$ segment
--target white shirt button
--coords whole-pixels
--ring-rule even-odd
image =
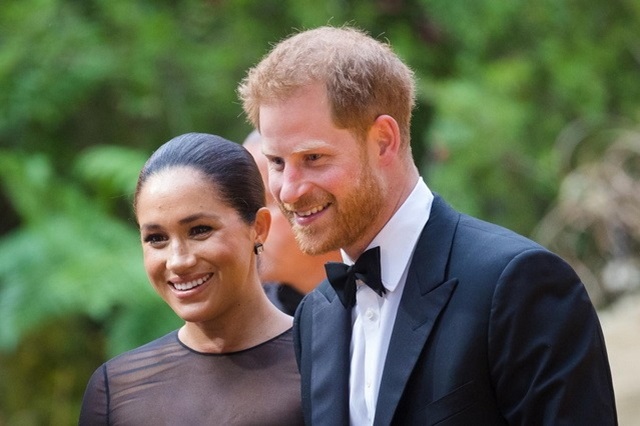
[[[368,308],[365,313],[366,318],[371,321],[375,321],[377,317],[376,313],[373,309],[369,308]]]

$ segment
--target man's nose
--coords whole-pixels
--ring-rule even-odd
[[[306,191],[308,186],[304,178],[303,172],[297,168],[289,166],[284,169],[277,179],[270,181],[272,192],[279,201],[285,204],[295,204]]]

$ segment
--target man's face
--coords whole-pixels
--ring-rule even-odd
[[[268,189],[268,165],[266,157],[262,154],[260,141],[244,145],[254,158],[260,170],[266,189],[266,207],[271,211],[271,224],[269,234],[264,244],[265,248],[264,252],[258,257],[260,278],[263,283],[279,283],[296,284],[300,279],[299,275],[305,273],[309,265],[308,256],[300,251],[288,219],[280,209],[279,205]]]
[[[291,224],[298,243],[303,251],[310,254],[318,254],[341,248],[346,250],[366,244],[375,235],[370,226],[380,212],[383,199],[382,187],[371,159],[375,146],[368,141],[359,141],[349,130],[336,128],[331,118],[330,106],[324,86],[319,83],[303,88],[287,99],[260,106],[260,127],[264,152],[269,162],[269,187]]]

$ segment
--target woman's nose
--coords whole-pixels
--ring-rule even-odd
[[[179,272],[194,266],[196,262],[196,256],[186,243],[179,242],[171,243],[170,252],[167,261],[167,269]]]

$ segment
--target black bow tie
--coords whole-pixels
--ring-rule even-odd
[[[325,264],[325,268],[328,279],[341,301],[343,305],[347,308],[353,307],[355,303],[356,285],[356,279],[360,280],[370,287],[381,297],[386,291],[381,281],[380,251],[380,247],[374,247],[364,252],[357,260],[354,265],[348,266],[339,262],[329,262]]]

